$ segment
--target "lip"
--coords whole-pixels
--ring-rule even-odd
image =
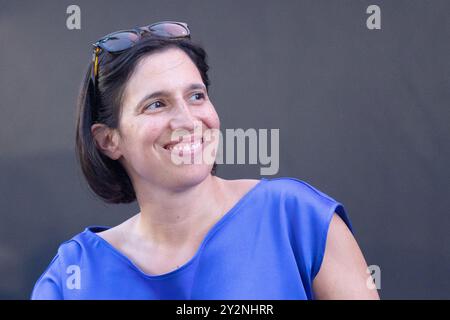
[[[180,137],[179,137],[178,141],[172,141],[164,145],[163,148],[169,151],[172,151],[169,149],[180,143],[185,143],[189,141],[190,143],[194,143],[200,140],[200,141],[203,146],[204,141],[204,137],[202,136],[195,137],[194,135],[190,135],[192,136]]]
[[[186,151],[186,150],[182,148],[183,149],[179,150],[178,156],[183,157],[186,155],[186,156],[190,154],[192,156],[197,153],[199,152],[203,152],[203,150],[206,144],[210,143],[205,141],[203,137],[199,138],[198,137],[196,141],[200,141],[200,146],[194,150],[190,149]],[[170,146],[174,146],[178,143],[174,142],[172,142],[163,147],[163,148],[167,153],[167,154],[171,155],[172,152],[177,152],[173,150],[175,149],[169,149]],[[183,144],[185,140],[181,140],[182,142]],[[196,142],[192,142],[190,143],[194,143]]]

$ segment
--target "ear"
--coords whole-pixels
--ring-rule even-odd
[[[98,123],[91,126],[91,132],[97,147],[101,152],[109,157],[114,160],[117,160],[121,155],[119,148],[119,136],[117,131],[103,124],[98,124]]]

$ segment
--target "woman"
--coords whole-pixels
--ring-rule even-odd
[[[351,224],[341,204],[308,184],[294,178],[225,180],[215,176],[215,165],[209,161],[178,163],[173,156],[190,159],[209,148],[214,156],[218,144],[217,139],[208,139],[205,133],[220,128],[219,118],[208,96],[209,79],[205,50],[191,41],[189,29],[185,23],[165,21],[133,30],[117,32],[104,37],[94,44],[94,55],[80,93],[77,124],[77,151],[82,170],[92,190],[105,201],[111,203],[127,203],[137,200],[141,211],[116,227],[90,226],[60,246],[53,260],[37,282],[32,293],[33,299],[378,299],[377,291],[368,289],[367,265],[352,234]]]

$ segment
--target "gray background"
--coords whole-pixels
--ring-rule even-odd
[[[177,20],[189,22],[194,38],[204,45],[210,57],[211,98],[221,118],[222,128],[280,128],[280,169],[277,176],[293,176],[308,182],[343,203],[354,226],[355,234],[369,264],[379,265],[381,269],[381,297],[386,299],[401,298],[450,298],[450,232],[450,147],[450,1],[146,1],[0,1],[0,175],[0,298],[28,298],[34,283],[56,253],[58,245],[91,224],[116,225],[139,211],[137,205],[105,205],[90,192],[76,165],[74,150],[75,100],[83,73],[91,57],[91,45],[97,38],[113,31],[162,20]],[[259,165],[221,165],[217,174],[228,179],[259,178]],[[66,7],[74,3],[81,7],[81,30],[67,30],[66,25]],[[366,9],[371,3],[381,6],[382,30],[368,30]]]

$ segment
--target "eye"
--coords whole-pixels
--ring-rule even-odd
[[[160,101],[156,101],[150,104],[145,107],[144,106],[144,111],[147,110],[154,110],[163,106],[164,104]]]
[[[196,92],[198,93],[194,93],[191,97],[191,98],[194,97],[194,100],[192,101],[197,101],[205,99],[205,94],[201,92]]]

